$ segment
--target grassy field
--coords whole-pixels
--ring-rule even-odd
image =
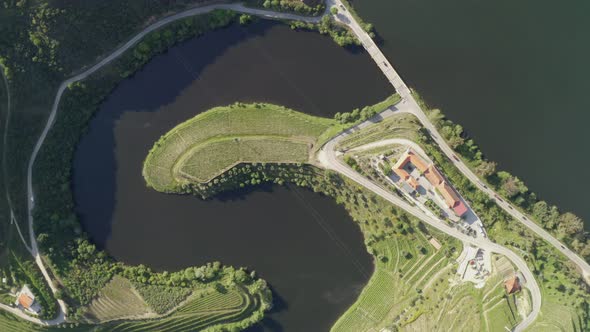
[[[96,323],[128,318],[138,318],[155,314],[134,288],[130,281],[116,274],[111,281],[100,291],[99,296],[88,305],[85,312],[84,317],[89,323]]]
[[[305,162],[309,160],[309,153],[313,148],[318,137],[331,126],[335,124],[334,120],[310,116],[275,105],[265,104],[236,104],[226,107],[217,107],[201,114],[179,125],[163,136],[153,147],[144,163],[143,174],[148,184],[157,190],[170,191],[187,178],[204,182],[210,180],[219,173],[240,162],[253,161],[284,162],[288,163]]]

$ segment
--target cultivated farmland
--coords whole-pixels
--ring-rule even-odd
[[[376,331],[393,326],[402,331],[502,331],[506,327],[511,328],[521,320],[515,305],[515,296],[505,296],[501,274],[495,273],[482,289],[477,289],[470,283],[462,283],[455,271],[457,264],[448,249],[453,240],[444,239],[442,248],[437,251],[427,241],[426,236],[420,231],[403,236],[391,236],[372,245],[377,260],[375,272],[355,303],[335,324],[331,331]]]
[[[372,245],[375,250],[374,255],[378,257],[374,274],[354,305],[338,320],[332,331],[362,331],[379,330],[394,323],[402,325],[411,318],[409,314],[414,306],[416,307],[424,290],[433,287],[433,280],[439,277],[441,270],[446,278],[453,274],[447,267],[453,263],[448,250],[449,246],[445,244],[438,252],[429,244],[423,233],[419,232],[402,236],[391,236]]]
[[[88,322],[97,323],[111,321],[111,320],[139,318],[150,316],[153,312],[127,279],[117,275],[115,275],[111,281],[101,290],[98,297],[92,301],[85,310],[84,317]]]
[[[238,163],[251,163],[255,162],[276,163],[282,162],[303,163],[308,161],[309,152],[312,142],[300,141],[293,139],[285,139],[281,137],[259,136],[248,136],[240,138],[227,138],[207,141],[191,149],[177,163],[179,169],[173,172],[181,178],[198,182],[205,182],[230,168]],[[218,169],[219,165],[227,165],[225,169]]]
[[[310,154],[318,137],[331,126],[335,124],[334,120],[311,116],[279,106],[267,104],[239,104],[214,108],[179,125],[166,134],[154,145],[144,163],[143,174],[147,184],[157,190],[168,192],[174,191],[180,184],[190,182],[207,182],[224,171],[241,162],[278,162],[291,163],[308,162]]]
[[[244,288],[237,286],[220,291],[211,289],[211,290],[205,293],[201,293],[189,299],[186,304],[168,316],[154,320],[138,322],[126,322],[109,327],[109,331],[129,332],[142,331],[200,331],[220,324],[237,323],[250,318],[254,312],[260,308],[261,304],[261,300],[258,296],[252,295]]]
[[[0,331],[14,332],[27,331],[42,331],[43,329],[42,327],[33,324],[16,317],[16,316],[6,312],[0,310]]]

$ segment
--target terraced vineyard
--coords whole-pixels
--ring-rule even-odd
[[[237,322],[250,317],[261,305],[260,299],[256,296],[252,296],[245,290],[241,288],[235,287],[228,289],[224,292],[211,291],[201,296],[195,296],[179,309],[172,314],[163,318],[153,320],[138,322],[126,322],[115,325],[107,329],[111,331],[127,332],[144,331],[198,331],[216,325],[224,323]]]
[[[406,322],[403,326],[403,330],[412,331],[471,331],[475,330],[484,331],[504,331],[511,328],[521,320],[516,311],[514,305],[515,296],[506,297],[503,285],[504,277],[494,265],[494,271],[483,288],[477,289],[470,283],[458,283],[450,269],[443,269],[429,284],[424,287],[423,294],[424,300],[421,306],[408,312],[414,320]],[[502,257],[502,262],[509,262]]]
[[[544,301],[540,316],[533,324],[530,331],[548,332],[563,331],[563,332],[572,331],[583,331],[582,327],[584,325],[575,309],[568,304],[560,301],[556,301],[554,297]],[[543,290],[544,299],[549,298],[549,296],[545,296],[547,290]]]
[[[41,327],[20,319],[13,315],[0,310],[0,331],[12,332],[29,331],[40,331],[44,330]]]
[[[424,235],[419,232],[401,237],[392,237],[379,242],[372,246],[377,250],[376,255],[385,259],[378,260],[375,272],[356,302],[337,322],[332,331],[359,331],[378,330],[387,326],[388,322],[392,322],[398,319],[404,319],[400,315],[404,309],[411,307],[412,302],[419,297],[420,293],[440,269],[452,263],[450,259],[445,256],[446,246],[437,251],[429,244]],[[418,248],[425,248],[426,254],[422,254]]]
[[[289,163],[306,162],[317,138],[331,126],[335,124],[335,120],[311,116],[279,106],[267,104],[235,104],[230,106],[213,108],[179,125],[166,134],[154,145],[144,163],[143,175],[149,185],[158,191],[173,192],[179,184],[193,181],[206,182],[236,164],[242,162],[284,162]]]
[[[240,162],[251,163],[258,162],[275,163],[282,162],[303,163],[309,160],[309,152],[312,142],[284,139],[280,137],[259,136],[242,138],[228,137],[221,139],[209,140],[189,150],[184,156],[180,158],[173,172],[181,178],[203,183],[225,171]],[[228,165],[225,169],[219,170],[218,165]]]
[[[119,319],[144,317],[153,313],[139,294],[134,289],[133,285],[126,279],[116,274],[111,281],[102,289],[98,297],[92,301],[86,309],[84,316],[88,322],[96,323]]]
[[[86,325],[78,326],[70,326],[66,329],[55,327],[49,328],[34,324],[19,318],[0,309],[0,331],[3,332],[55,332],[62,331],[75,332],[92,331],[91,327]]]
[[[462,283],[455,272],[457,265],[453,257],[449,257],[448,249],[453,240],[446,238],[438,238],[443,247],[436,252],[421,231],[403,236],[393,236],[371,245],[375,250],[375,256],[383,259],[377,260],[374,274],[354,305],[335,324],[332,331],[375,331],[394,326],[401,331],[503,331],[505,326],[510,328],[520,321],[520,317],[515,309],[515,300],[504,296],[503,277],[500,273],[493,275],[482,289],[477,289],[470,283]]]

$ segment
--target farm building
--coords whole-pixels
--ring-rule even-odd
[[[24,285],[20,292],[18,292],[16,298],[15,305],[22,310],[25,310],[33,314],[37,315],[41,310],[39,303],[35,301],[35,297],[27,285]]]
[[[393,167],[392,170],[403,181],[402,186],[409,194],[418,188],[419,183],[416,178],[424,176],[429,183],[435,188],[443,199],[448,207],[459,217],[463,216],[468,210],[465,204],[460,198],[456,191],[449,185],[433,164],[428,164],[419,156],[412,149],[408,149]]]
[[[505,287],[508,294],[512,294],[521,290],[521,287],[518,276],[514,275],[514,276],[510,278],[504,282]]]

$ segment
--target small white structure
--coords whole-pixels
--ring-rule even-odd
[[[35,301],[35,297],[27,285],[24,285],[22,289],[16,294],[16,298],[15,305],[20,309],[28,312],[34,315],[38,315],[41,310],[39,303]]]

